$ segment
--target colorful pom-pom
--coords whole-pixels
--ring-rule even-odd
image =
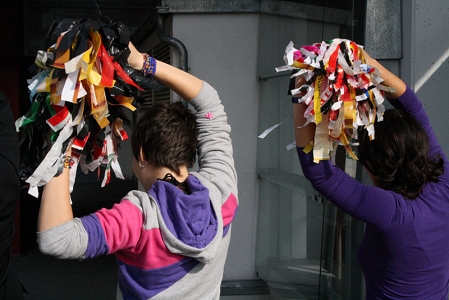
[[[358,159],[352,148],[351,141],[357,138],[357,129],[361,127],[367,129],[372,139],[375,137],[373,127],[374,122],[382,120],[382,116],[385,109],[383,105],[385,91],[389,89],[381,84],[382,80],[378,71],[369,65],[363,55],[363,47],[350,40],[336,38],[332,40],[305,46],[295,50],[291,41],[286,48],[284,56],[285,66],[276,68],[277,71],[292,71],[289,94],[292,95],[292,103],[305,103],[308,107],[304,116],[308,123],[313,122],[317,124],[313,151],[315,161],[329,159],[338,144],[342,144],[353,159]],[[327,127],[324,131],[323,126]]]

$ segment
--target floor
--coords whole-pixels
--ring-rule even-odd
[[[22,283],[27,292],[24,299],[37,300],[58,300],[63,299],[67,300],[76,299],[94,300],[101,299],[115,299],[117,279],[117,268],[114,256],[105,256],[86,261],[66,260],[59,260],[36,252],[28,255],[22,256],[16,258],[16,265]]]
[[[114,256],[110,255],[96,258],[91,260],[84,261],[68,260],[60,260],[37,252],[14,258],[21,281],[27,292],[23,300],[80,300],[91,300],[116,299],[117,275],[117,268]],[[222,295],[219,300],[264,300],[275,299],[277,300],[286,299],[281,297],[270,297],[267,287],[263,284],[251,289],[253,292],[249,293],[245,292],[245,287],[230,287],[230,283],[225,283],[222,287]]]

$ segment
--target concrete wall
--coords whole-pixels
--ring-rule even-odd
[[[189,63],[190,73],[209,82],[218,92],[228,114],[228,120],[232,128],[231,137],[233,141],[235,163],[239,179],[239,195],[240,207],[233,226],[232,239],[224,275],[224,280],[247,279],[252,279],[256,276],[254,267],[256,228],[257,196],[256,155],[259,93],[257,73],[258,14],[216,14],[212,13],[199,15],[195,14],[178,14],[173,17],[173,36],[184,43],[189,53]]]
[[[449,2],[445,0],[435,0],[431,1],[419,0],[395,1],[387,0],[368,0],[367,11],[366,48],[372,56],[380,60],[385,66],[398,75],[413,89],[417,92],[430,118],[435,132],[445,152],[448,153],[449,147],[448,122],[444,122],[449,109],[449,104],[444,87],[447,85],[449,72],[449,41],[446,37],[449,33]]]
[[[436,135],[446,154],[449,154],[449,122],[447,121],[449,110],[449,102],[447,89],[449,82],[449,1],[445,0],[434,0],[430,1],[422,0],[409,0],[403,1],[403,58],[400,66],[401,77],[416,91],[422,102],[429,116]]]

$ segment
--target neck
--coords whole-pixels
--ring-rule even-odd
[[[185,166],[181,166],[180,169],[180,174],[178,174],[174,171],[170,169],[165,167],[157,168],[149,164],[148,169],[149,173],[148,171],[149,176],[147,178],[145,183],[141,182],[146,192],[157,180],[157,179],[161,179],[163,178],[169,173],[179,182],[183,182],[187,179],[188,175],[188,168]]]

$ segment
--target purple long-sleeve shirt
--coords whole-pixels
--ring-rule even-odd
[[[366,230],[358,252],[358,260],[365,277],[367,299],[447,299],[449,276],[449,164],[436,138],[429,121],[420,101],[411,89],[407,88],[406,92],[397,99],[389,101],[396,108],[402,107],[418,120],[429,136],[431,156],[438,154],[444,159],[444,174],[440,176],[439,181],[426,184],[421,194],[415,200],[407,200],[398,193],[363,184],[353,179],[328,161],[313,162],[313,153],[305,154],[302,148],[297,149],[303,172],[306,178],[310,180],[315,189],[338,207],[350,215],[366,223]]]

